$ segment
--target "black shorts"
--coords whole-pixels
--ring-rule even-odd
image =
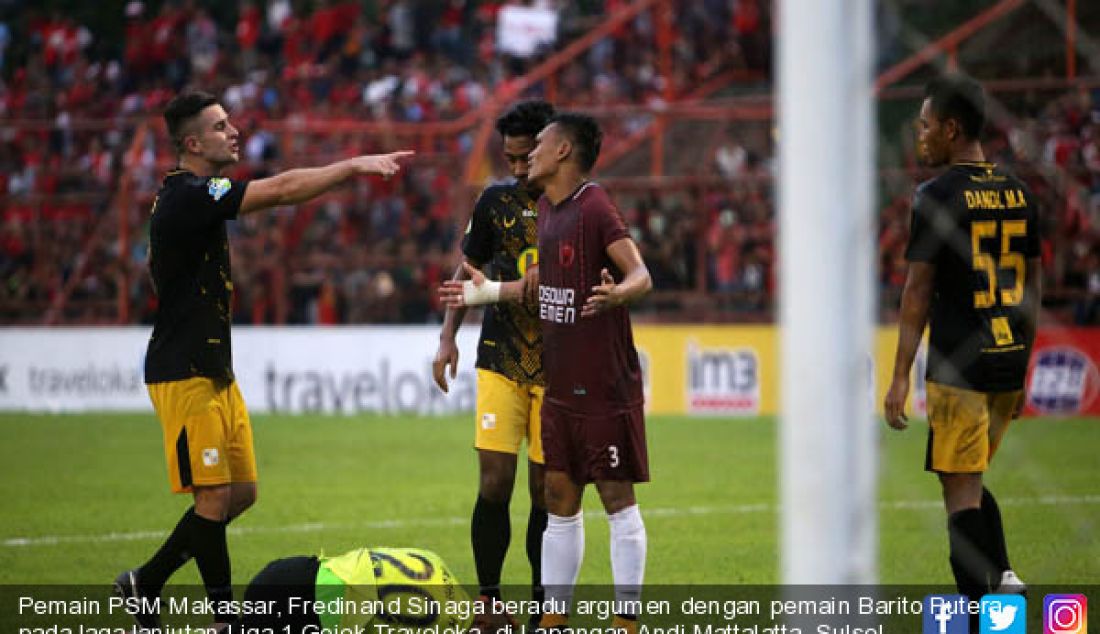
[[[621,412],[609,414],[582,414],[563,409],[544,401],[542,409],[542,438],[546,470],[565,471],[576,485],[599,481],[616,481],[649,482],[649,471],[643,408],[639,406]]]
[[[275,602],[276,609],[274,614],[245,614],[240,622],[242,632],[263,632],[265,627],[280,634],[288,633],[317,632],[321,625],[319,617],[311,610],[299,610],[292,614],[288,608],[289,599],[293,596],[312,603],[315,599],[316,578],[320,563],[316,557],[299,556],[272,561],[252,579],[245,592],[244,601],[254,606],[259,602]]]

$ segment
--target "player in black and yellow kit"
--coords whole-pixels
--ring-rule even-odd
[[[249,212],[307,201],[356,176],[365,174],[394,175],[399,169],[398,161],[412,152],[357,157],[318,168],[291,170],[259,181],[233,181],[218,174],[239,159],[239,134],[214,96],[200,92],[180,94],[168,104],[164,116],[178,155],[178,167],[167,174],[152,206],[149,243],[149,266],[159,305],[146,357],[145,378],[153,405],[162,426],[171,491],[194,494],[194,501],[160,549],[142,566],[122,573],[116,581],[116,592],[126,597],[157,597],[169,576],[193,556],[209,596],[219,606],[231,597],[230,563],[226,541],[226,523],[255,503],[257,476],[249,416],[234,377],[231,364],[230,303],[232,288],[226,222]],[[159,628],[157,613],[135,613],[139,626]],[[215,624],[230,623],[232,615],[218,610]]]
[[[532,570],[533,598],[542,601],[540,576],[542,536],[547,520],[543,489],[543,462],[540,421],[544,385],[542,363],[541,329],[537,312],[537,199],[540,193],[527,182],[527,156],[535,145],[535,137],[554,114],[551,104],[539,101],[519,103],[497,120],[496,127],[502,137],[505,157],[514,183],[487,187],[476,203],[462,246],[466,265],[486,268],[491,278],[500,281],[523,280],[528,302],[491,304],[485,310],[477,357],[477,404],[475,446],[479,457],[479,491],[472,518],[471,538],[481,595],[487,600],[500,597],[501,571],[510,540],[509,506],[517,467],[517,453],[525,437],[527,441],[531,506],[526,536],[527,554]],[[458,359],[455,335],[465,313],[465,308],[447,310],[433,367],[436,383],[447,392],[446,367],[454,378]],[[460,265],[454,279],[465,279],[470,273]]]
[[[985,117],[985,97],[980,85],[968,78],[951,75],[928,83],[918,122],[918,150],[923,161],[930,166],[948,166],[942,174],[918,186],[914,199],[907,257],[910,266],[902,298],[898,346],[892,382],[885,400],[886,421],[897,430],[906,428],[904,408],[909,389],[909,373],[927,321],[930,328],[927,380],[929,434],[925,468],[938,474],[948,516],[951,567],[960,591],[976,599],[989,591],[1020,591],[1024,586],[1010,567],[999,508],[982,479],[1010,421],[1019,413],[1040,300],[1039,226],[1034,198],[1020,181],[985,160],[979,140]]]

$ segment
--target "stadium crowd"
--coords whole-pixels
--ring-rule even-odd
[[[116,318],[119,283],[132,301],[131,320],[149,321],[156,306],[144,269],[144,213],[173,152],[164,137],[150,133],[134,148],[135,121],[157,113],[179,87],[195,84],[220,94],[243,135],[242,160],[230,176],[245,179],[380,148],[378,140],[339,132],[343,122],[441,122],[462,117],[553,52],[545,49],[526,59],[500,53],[494,27],[502,8],[513,3],[547,8],[560,14],[557,50],[628,3],[624,0],[504,2],[470,0],[242,1],[232,10],[213,11],[196,1],[134,2],[125,4],[125,32],[116,43],[97,40],[90,28],[61,13],[42,14],[30,6],[0,29],[0,200],[4,203],[0,236],[0,317],[5,323],[39,320],[49,304],[71,284],[68,322],[111,322]],[[474,144],[474,131],[442,136],[400,180],[364,180],[353,188],[299,209],[234,224],[235,320],[248,323],[433,322],[442,314],[433,290],[454,265],[458,238],[473,198],[458,165]],[[650,308],[682,307],[694,291],[705,291],[709,302],[739,314],[768,313],[775,293],[775,147],[770,130],[733,125],[711,144],[706,172],[724,184],[623,190],[614,193],[651,268],[657,291]],[[1037,106],[1022,104],[990,130],[989,155],[1023,173],[1044,206],[1047,286],[1086,324],[1100,319],[1100,96],[1075,91]],[[753,0],[696,0],[672,16],[672,74],[662,77],[656,55],[657,24],[648,10],[616,29],[560,74],[556,94],[561,108],[654,103],[665,95],[668,81],[677,95],[730,68],[769,72],[770,3]],[[903,252],[912,184],[926,175],[910,162],[897,174],[883,174],[879,245],[883,306],[894,307],[904,275]],[[125,183],[133,193],[132,237],[123,254],[111,198]],[[631,126],[630,118],[610,117],[607,125]]]
[[[1100,89],[1074,91],[1047,99],[1005,105],[1012,108],[1011,114],[996,118],[987,128],[985,147],[988,160],[1006,166],[1023,179],[1039,202],[1042,222],[1042,259],[1044,267],[1044,304],[1049,307],[1065,308],[1068,318],[1079,324],[1100,324]],[[908,235],[909,204],[913,183],[928,177],[917,165],[909,163],[901,179],[895,179],[884,190],[879,236],[880,288],[887,301],[895,305],[904,281],[905,270],[904,249]]]
[[[99,240],[93,230],[122,178],[129,179],[138,195],[150,196],[172,149],[151,135],[135,157],[122,160],[137,118],[157,114],[177,89],[194,83],[220,95],[245,137],[244,160],[234,177],[258,177],[292,164],[307,164],[365,149],[362,139],[300,134],[287,144],[270,132],[270,123],[338,125],[340,121],[424,122],[452,120],[471,110],[553,52],[547,48],[526,59],[498,52],[494,26],[502,7],[516,3],[554,11],[560,16],[557,49],[627,4],[624,0],[577,2],[418,1],[393,0],[239,3],[236,13],[213,15],[202,2],[168,0],[160,3],[134,1],[125,4],[125,32],[119,43],[96,41],[91,29],[60,12],[45,14],[30,6],[6,16],[5,31],[17,33],[0,68],[0,117],[9,122],[0,141],[0,195],[5,204],[2,230],[5,320],[20,319],[18,306],[34,314],[59,293],[74,273],[84,273],[72,294],[85,309],[68,320],[108,321],[119,267],[142,265],[141,245],[120,262],[117,240]],[[297,321],[421,321],[437,309],[429,298],[438,260],[453,250],[455,217],[466,214],[441,194],[456,182],[453,170],[431,166],[412,170],[407,179],[388,191],[371,191],[371,200],[328,199],[313,223],[290,222],[288,239],[271,227],[241,226],[236,270],[246,278],[285,277],[291,306],[276,318]],[[644,102],[662,97],[669,81],[680,91],[728,68],[767,68],[768,17],[755,0],[741,0],[735,12],[728,2],[699,2],[672,17],[672,75],[663,77],[657,70],[654,18],[647,11],[612,32],[560,76],[559,102],[568,107]],[[353,240],[371,240],[371,272],[330,276],[349,264],[332,251]],[[239,294],[241,320],[270,319],[279,305],[260,289]],[[446,138],[434,151],[462,155],[471,148],[471,133]],[[81,253],[88,239],[100,242],[83,263],[63,254]],[[148,297],[143,275],[133,275],[133,297]],[[270,254],[287,272],[270,274]],[[410,279],[418,289],[407,298]]]

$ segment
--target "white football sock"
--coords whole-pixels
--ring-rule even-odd
[[[636,601],[640,599],[645,567],[647,544],[646,530],[638,507],[636,504],[608,516],[610,527],[610,552],[616,602]]]
[[[585,541],[583,519],[583,510],[572,516],[562,516],[548,514],[547,526],[543,534],[542,561],[542,581],[546,594],[546,612],[562,614],[568,613],[584,552]]]

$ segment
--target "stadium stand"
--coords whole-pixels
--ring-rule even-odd
[[[508,2],[382,0],[293,2],[243,0],[235,6],[170,1],[116,3],[123,15],[65,14],[18,2],[0,15],[0,209],[0,323],[147,323],[156,307],[145,270],[144,220],[161,173],[172,163],[171,150],[155,115],[178,88],[198,83],[220,94],[246,139],[237,178],[258,177],[289,166],[315,164],[357,152],[412,145],[421,157],[403,178],[390,182],[368,180],[298,210],[235,223],[234,234],[235,321],[246,323],[423,323],[442,316],[433,288],[454,264],[458,239],[477,189],[501,174],[486,127],[502,95],[535,94],[597,115],[609,132],[599,178],[614,190],[653,273],[657,291],[640,312],[649,319],[769,320],[775,294],[775,140],[769,104],[771,4],[754,0],[686,2],[674,12],[658,1]],[[990,87],[1002,106],[987,138],[991,154],[1026,176],[1047,214],[1044,256],[1051,318],[1088,323],[1100,321],[1100,95],[1095,78],[1052,80],[1050,46],[1029,47],[1029,57],[974,58],[961,36],[944,58],[984,77],[1021,79]],[[882,154],[879,278],[884,319],[890,319],[901,287],[909,194],[923,174],[905,146],[885,144]],[[921,17],[919,1],[894,3],[904,20],[881,16],[880,67],[889,70],[963,19]],[[503,54],[495,37],[500,12],[514,3],[547,8],[559,15],[558,41],[526,58]],[[979,35],[989,44],[1025,36],[1057,48],[1058,31],[1025,8],[998,14]],[[884,139],[911,137],[895,112],[910,112],[917,95],[905,86],[883,89],[880,125]],[[959,2],[960,16],[975,15],[990,2]],[[1079,19],[1096,21],[1099,11],[1083,9]],[[894,33],[900,23],[921,33]],[[927,67],[908,78],[917,86]]]

